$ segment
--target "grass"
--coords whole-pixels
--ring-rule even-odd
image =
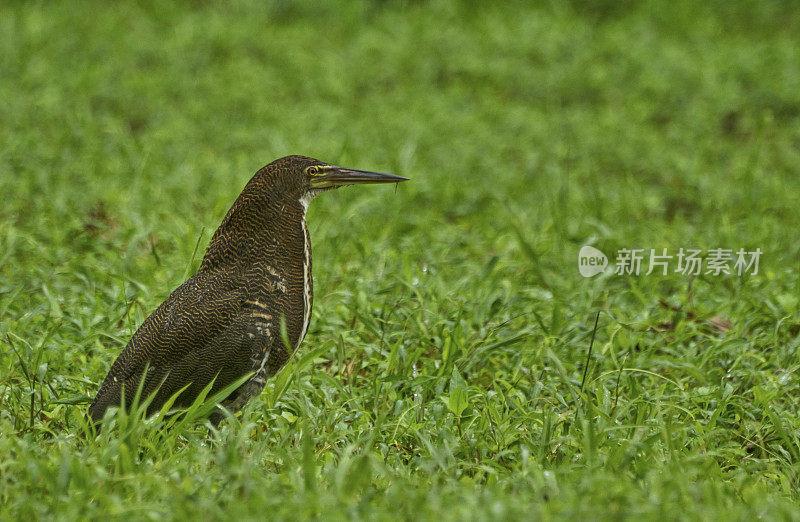
[[[570,3],[535,6],[514,2],[490,9],[476,3],[366,2],[317,7],[305,2],[142,3],[8,3],[0,20],[0,422],[0,519],[158,518],[511,519],[547,518],[800,519],[799,245],[800,142],[800,15],[781,2]],[[356,187],[320,196],[309,211],[316,291],[313,321],[300,354],[240,416],[211,431],[200,421],[161,428],[170,420],[121,415],[98,437],[83,436],[84,404],[137,326],[197,265],[212,232],[250,175],[270,160],[296,152],[337,164],[409,176],[413,181],[395,187]],[[577,251],[589,243],[612,257],[621,248],[762,248],[758,275],[603,275],[586,280],[577,273]],[[715,316],[731,321],[729,330],[708,325]]]

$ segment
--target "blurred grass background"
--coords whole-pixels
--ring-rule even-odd
[[[693,518],[799,518],[798,313],[800,117],[800,13],[791,2],[510,2],[491,7],[475,2],[273,2],[4,3],[0,26],[0,498],[4,517],[187,517],[472,518],[667,516]],[[93,391],[135,328],[198,264],[212,232],[246,181],[262,165],[287,154],[307,154],[331,163],[409,176],[413,181],[398,186],[343,189],[316,199],[308,215],[314,249],[315,311],[301,359],[235,422],[207,438],[202,425],[163,436],[143,422],[135,445],[123,429],[91,442],[76,435],[85,404],[68,404]],[[579,277],[575,257],[583,244],[592,244],[612,257],[619,248],[760,248],[764,252],[757,277]],[[586,354],[597,309],[602,311],[585,384]],[[733,328],[719,333],[704,322],[715,316],[731,321]]]

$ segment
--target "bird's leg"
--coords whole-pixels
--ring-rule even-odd
[[[218,408],[223,408],[227,410],[232,414],[236,414],[253,397],[259,395],[264,388],[266,379],[263,369],[261,372],[242,385],[236,397],[231,401],[226,404],[219,405]],[[220,423],[225,417],[224,411],[215,411],[209,419],[214,426],[218,427]]]
[[[261,369],[255,376],[245,383],[235,399],[230,404],[225,407],[233,413],[237,413],[252,397],[258,396],[265,387],[266,377],[264,369]]]
[[[251,316],[252,321],[245,329],[245,334],[243,338],[247,342],[252,343],[250,359],[255,373],[251,378],[237,389],[234,398],[226,403],[218,406],[219,410],[214,412],[209,419],[214,426],[218,426],[226,414],[220,409],[224,408],[234,414],[243,408],[249,400],[261,393],[267,381],[267,364],[271,351],[272,334],[269,329],[273,326],[268,320],[272,318],[265,313],[257,312]],[[257,300],[252,302],[260,306]]]
[[[225,417],[225,412],[220,410],[223,408],[232,414],[236,414],[252,398],[260,394],[265,387],[266,377],[266,371],[262,368],[249,380],[240,387],[235,398],[228,403],[217,405],[218,410],[211,414],[209,418],[210,422],[217,428],[221,422]]]

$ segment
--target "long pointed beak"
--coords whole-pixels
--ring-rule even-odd
[[[396,183],[409,180],[409,178],[388,174],[359,170],[335,167],[331,169],[325,174],[313,177],[311,181],[311,185],[316,188],[326,188],[354,184]]]

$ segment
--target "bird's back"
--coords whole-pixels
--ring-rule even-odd
[[[214,388],[219,389],[245,373],[218,360],[221,354],[212,349],[214,339],[232,325],[242,310],[245,287],[241,283],[241,276],[234,271],[200,271],[175,290],[143,323],[112,366],[89,410],[91,417],[96,421],[101,419],[108,406],[119,405],[123,392],[128,405],[133,398],[146,368],[147,373],[142,390],[143,398],[158,390],[149,410],[155,411],[171,396],[186,384],[191,383],[176,404],[189,402],[216,376]],[[234,352],[238,348],[232,343],[227,349]],[[232,352],[227,360],[238,360]]]

